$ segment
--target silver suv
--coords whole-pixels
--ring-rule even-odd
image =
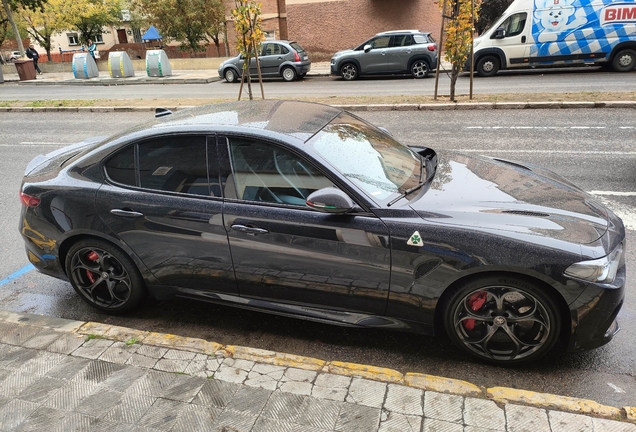
[[[363,75],[410,74],[416,78],[425,78],[430,71],[435,69],[437,61],[437,46],[431,34],[415,30],[398,30],[379,33],[372,38],[355,48],[338,52],[332,57],[330,70],[332,75],[339,75],[346,80],[353,80]]]
[[[278,40],[276,41],[266,41],[262,43],[262,49],[259,53],[259,58],[261,73],[263,77],[281,77],[286,81],[293,81],[298,78],[302,78],[310,71],[311,63],[306,51],[296,42]],[[242,75],[244,60],[240,55],[222,62],[218,70],[219,76],[229,82],[235,82],[239,80]],[[257,77],[256,59],[252,57],[250,68],[250,74],[253,80]]]

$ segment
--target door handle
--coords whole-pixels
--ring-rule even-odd
[[[134,218],[143,216],[143,213],[138,212],[130,210],[118,209],[111,209],[110,213],[117,216],[126,217],[132,217]]]
[[[525,35],[521,37],[521,43],[525,43],[526,41],[526,37]]]
[[[236,231],[242,232],[250,235],[263,234],[269,233],[269,230],[256,227],[252,227],[244,225],[243,225],[236,224],[231,226],[232,229]]]
[[[409,54],[412,53],[412,49],[409,49],[405,52]]]
[[[384,55],[382,56],[386,55],[386,51],[381,51],[381,55]]]

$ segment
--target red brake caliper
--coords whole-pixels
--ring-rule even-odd
[[[485,303],[487,299],[487,293],[482,291],[483,292],[477,292],[470,296],[468,300],[468,305],[473,312],[475,312],[482,308]],[[473,330],[475,326],[475,319],[468,319],[463,321],[463,324],[466,330]]]
[[[87,256],[87,258],[91,261],[97,261],[99,257],[97,253],[95,251],[91,251]],[[88,270],[86,270],[86,274],[90,282],[90,283],[94,283],[96,280],[95,274]]]

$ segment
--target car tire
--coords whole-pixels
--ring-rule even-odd
[[[350,81],[355,80],[358,76],[358,70],[357,66],[353,63],[346,63],[341,67],[340,72],[341,77],[345,80]]]
[[[413,77],[417,79],[422,78],[427,78],[430,68],[428,63],[424,60],[415,60],[411,66],[411,73]]]
[[[632,49],[623,49],[617,53],[614,57],[612,61],[612,67],[614,71],[621,72],[628,72],[633,70],[636,66],[636,51]]]
[[[224,71],[224,76],[225,80],[229,83],[233,83],[238,81],[239,78],[235,70],[231,68],[229,68]]]
[[[290,82],[295,81],[297,77],[297,73],[295,69],[291,67],[287,66],[289,67],[284,67],[281,72],[281,75],[284,81]]]
[[[478,75],[484,77],[488,77],[496,75],[499,70],[500,66],[499,59],[495,56],[487,55],[479,59],[476,66],[476,71]]]
[[[98,310],[111,314],[120,314],[128,312],[138,306],[146,295],[146,289],[142,278],[137,268],[131,259],[121,250],[111,243],[98,239],[85,239],[77,242],[70,249],[66,257],[66,273],[73,287],[80,297],[87,303]]]
[[[557,306],[559,302],[551,293],[528,281],[512,276],[502,275],[485,277],[467,282],[453,289],[443,311],[444,326],[448,335],[455,345],[467,353],[489,363],[502,365],[528,363],[534,361],[552,349],[560,336],[561,328],[561,318]]]

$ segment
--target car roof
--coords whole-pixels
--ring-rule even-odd
[[[158,118],[150,125],[153,129],[160,128],[173,128],[183,130],[199,130],[203,129],[254,132],[267,132],[287,135],[306,141],[322,129],[332,120],[341,113],[342,109],[315,103],[298,101],[268,100],[247,100],[222,103],[192,108]]]
[[[415,30],[411,29],[413,30],[396,30],[383,32],[376,34],[379,35],[386,35],[403,34],[407,33],[408,34],[429,34],[429,32],[424,32],[419,30]]]

